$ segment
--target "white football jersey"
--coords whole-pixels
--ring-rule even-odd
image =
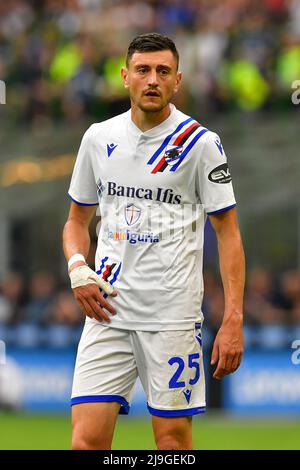
[[[236,204],[225,153],[218,136],[171,105],[171,113],[165,121],[144,133],[132,122],[130,110],[104,122],[93,124],[84,134],[75,165],[68,194],[75,203],[83,205],[100,205],[101,223],[95,262],[96,270],[102,277],[114,286],[118,294],[116,298],[109,298],[110,303],[116,307],[117,315],[112,318],[111,327],[149,331],[164,330],[191,329],[203,319],[201,309],[203,294],[203,283],[202,276],[204,227],[207,214],[212,214],[227,210]]]

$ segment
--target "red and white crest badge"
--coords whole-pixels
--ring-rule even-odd
[[[125,218],[127,225],[132,226],[130,225],[134,225],[140,218],[141,214],[141,209],[133,204],[128,204],[125,208]]]

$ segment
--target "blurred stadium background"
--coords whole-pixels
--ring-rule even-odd
[[[182,89],[175,102],[178,107],[221,135],[231,166],[239,208],[239,216],[247,260],[247,284],[245,302],[245,359],[239,372],[220,383],[212,380],[209,365],[206,371],[209,410],[206,416],[195,417],[195,448],[233,449],[300,448],[300,356],[291,344],[300,338],[300,211],[299,107],[291,103],[292,83],[300,78],[300,1],[296,0],[132,0],[8,0],[0,3],[0,79],[6,83],[6,104],[0,107],[0,354],[0,449],[70,448],[69,398],[75,353],[82,326],[82,317],[73,299],[61,246],[61,231],[67,216],[69,204],[66,194],[75,156],[83,133],[90,124],[128,109],[129,104],[118,75],[128,43],[136,34],[155,30],[171,36],[178,46],[184,78]],[[205,311],[204,345],[207,362],[223,310],[223,298],[216,256],[216,241],[211,228],[207,223],[205,257]],[[141,388],[137,386],[131,417],[120,420],[114,445],[118,449],[155,448]],[[92,266],[96,240],[96,221],[91,229],[92,245],[89,262]]]

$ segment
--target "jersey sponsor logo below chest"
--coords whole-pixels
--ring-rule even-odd
[[[140,187],[117,185],[117,182],[107,181],[107,195],[112,196],[132,198],[143,199],[159,202],[167,203],[172,204],[181,204],[181,194],[175,194],[171,188],[163,188],[159,187],[154,189]]]

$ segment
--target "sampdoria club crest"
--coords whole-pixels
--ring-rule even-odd
[[[176,163],[180,158],[180,156],[183,150],[183,147],[181,146],[168,146],[166,150],[164,156],[165,160],[168,165],[172,165]]]

